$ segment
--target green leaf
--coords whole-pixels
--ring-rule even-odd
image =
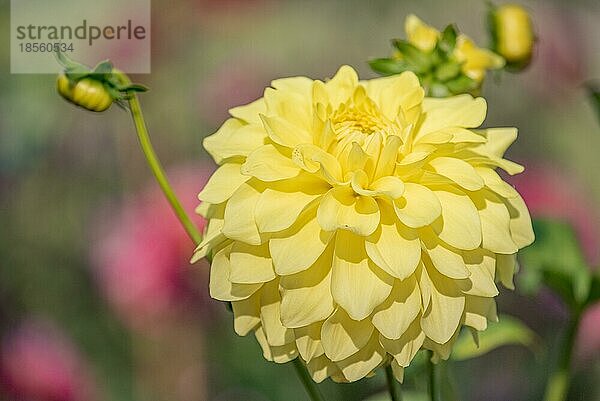
[[[461,65],[455,62],[446,62],[436,67],[435,73],[435,77],[440,81],[444,82],[456,77],[460,74],[461,70]]]
[[[372,70],[382,75],[392,75],[401,73],[405,71],[409,70],[408,66],[402,61],[389,58],[379,58],[370,60],[368,62]]]
[[[599,120],[600,118],[600,89],[597,84],[589,83],[586,86],[591,101],[593,106],[597,113]]]
[[[126,91],[141,92],[145,92],[149,90],[150,89],[146,86],[141,84],[131,84],[120,88],[121,91]]]
[[[591,272],[586,263],[574,231],[570,225],[563,222],[551,220],[534,220],[533,224],[536,240],[533,245],[521,251],[520,258],[523,267],[522,272],[518,277],[522,290],[527,293],[536,293],[543,283],[561,296],[564,302],[572,308],[577,309],[584,305],[588,299],[592,282]]]
[[[499,323],[490,322],[487,329],[482,332],[478,332],[479,346],[477,346],[470,332],[463,331],[455,343],[451,357],[453,360],[460,361],[477,357],[485,354],[499,347],[507,345],[521,345],[530,348],[535,348],[537,337],[534,332],[521,322],[513,317],[504,315],[499,317]]]
[[[449,90],[455,95],[459,94],[470,93],[479,87],[479,83],[465,75],[461,74],[460,76],[449,81],[445,83]]]
[[[111,61],[110,60],[106,60],[97,64],[93,71],[94,74],[102,74],[102,75],[111,73],[113,69],[113,65]]]
[[[417,73],[424,73],[430,70],[432,65],[431,59],[428,55],[417,48],[405,40],[395,39],[391,41],[395,47],[399,50],[407,64],[411,70]]]
[[[597,273],[593,275],[591,279],[590,289],[588,297],[585,304],[587,306],[591,305],[599,301],[600,301],[600,276],[598,272],[595,272]]]
[[[453,23],[446,27],[442,33],[441,38],[437,44],[437,48],[443,52],[447,54],[452,53],[456,44],[456,40],[458,35],[457,30]]]
[[[429,397],[426,392],[412,391],[402,391],[402,401],[429,401]],[[390,394],[386,391],[374,395],[364,400],[365,401],[391,401]]]

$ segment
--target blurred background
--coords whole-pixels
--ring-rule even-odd
[[[299,401],[308,399],[289,365],[280,366],[264,361],[254,338],[235,336],[230,315],[224,305],[207,297],[207,264],[187,265],[193,247],[158,191],[139,149],[129,115],[116,107],[99,115],[78,110],[56,95],[54,75],[9,75],[9,0],[0,0],[0,321],[0,400],[13,401],[169,401]],[[410,11],[440,29],[452,21],[482,46],[488,43],[484,25],[485,1],[394,1],[154,0],[152,6],[152,74],[132,78],[153,88],[141,98],[154,144],[189,212],[195,208],[196,196],[214,167],[200,143],[226,119],[228,108],[252,101],[276,77],[301,75],[318,78],[331,77],[342,63],[355,66],[364,78],[372,77],[366,59],[390,54],[389,38],[404,36],[403,20]],[[520,134],[508,157],[526,166],[526,172],[513,181],[528,202],[534,216],[554,216],[573,224],[591,266],[599,265],[600,200],[600,124],[581,84],[600,75],[600,3],[594,0],[560,1],[523,1],[532,13],[539,41],[532,66],[519,76],[506,73],[490,76],[483,91],[489,105],[487,126],[518,126]],[[537,350],[506,346],[479,358],[449,365],[461,401],[539,400],[560,329],[566,324],[566,308],[548,290],[535,297],[525,296],[517,292],[503,291],[498,299],[500,312],[520,318],[539,335]],[[600,401],[600,309],[598,305],[585,315],[577,342],[572,400]],[[361,400],[382,390],[385,381],[380,373],[375,378],[348,385],[322,384],[328,400]]]

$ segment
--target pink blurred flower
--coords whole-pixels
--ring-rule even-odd
[[[32,319],[24,322],[3,339],[0,361],[0,381],[8,394],[15,399],[33,401],[93,401],[98,399],[96,387],[88,367],[83,360],[76,347],[64,333],[51,323]]]
[[[526,202],[533,218],[552,218],[564,220],[572,225],[580,241],[587,260],[590,265],[594,266],[600,261],[600,250],[598,246],[600,239],[600,220],[593,199],[582,186],[572,177],[554,167],[539,165],[526,166],[526,172],[508,179],[513,183]]]
[[[582,317],[578,332],[576,353],[578,361],[588,361],[600,356],[600,301],[587,309]]]
[[[600,250],[598,246],[600,242],[600,221],[596,207],[591,198],[583,188],[573,178],[560,171],[556,167],[542,166],[527,166],[525,173],[510,179],[526,202],[533,217],[540,217],[560,219],[572,225],[578,237],[587,260],[591,267],[596,267],[600,258]],[[578,335],[576,354],[579,361],[587,359],[600,352],[600,302],[588,309],[583,316]],[[549,303],[550,297],[546,293],[544,300]]]
[[[117,212],[103,213],[100,218],[99,229],[94,235],[94,247],[91,252],[92,263],[101,290],[120,318],[133,329],[146,329],[176,316],[187,308],[203,304],[208,298],[206,285],[207,269],[203,266],[190,266],[189,262],[194,246],[182,227],[156,184],[152,182],[143,193],[130,196]],[[206,167],[182,167],[168,174],[174,188],[184,207],[200,229],[204,230],[204,220],[193,212],[198,203],[197,194],[205,184],[210,172]]]

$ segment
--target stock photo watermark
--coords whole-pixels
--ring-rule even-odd
[[[54,56],[59,51],[93,66],[102,59],[110,59],[126,73],[150,73],[150,39],[150,17],[151,13],[150,0],[104,0],[100,2],[91,0],[11,0],[11,73],[56,73],[59,68]]]

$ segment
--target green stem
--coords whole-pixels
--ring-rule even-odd
[[[396,379],[394,375],[393,370],[390,364],[385,367],[385,371],[387,382],[388,390],[392,401],[402,401],[402,397],[401,393],[400,384]]]
[[[428,382],[430,398],[431,401],[441,401],[440,393],[439,388],[439,374],[438,369],[432,361],[433,351],[428,351],[427,365],[428,375]]]
[[[557,362],[547,382],[544,399],[546,401],[562,401],[566,400],[569,388],[569,384],[571,377],[570,366],[571,368],[571,361],[581,315],[581,312],[574,312],[564,334],[559,349],[559,353]]]
[[[309,374],[302,360],[298,357],[292,361],[296,372],[305,389],[309,396],[311,401],[325,401],[316,384],[312,379]]]
[[[180,222],[191,239],[197,246],[201,241],[201,235],[197,228],[188,216],[174,192],[169,182],[151,143],[145,122],[137,95],[131,91],[129,101],[131,112],[140,144],[146,160],[160,187]]]

